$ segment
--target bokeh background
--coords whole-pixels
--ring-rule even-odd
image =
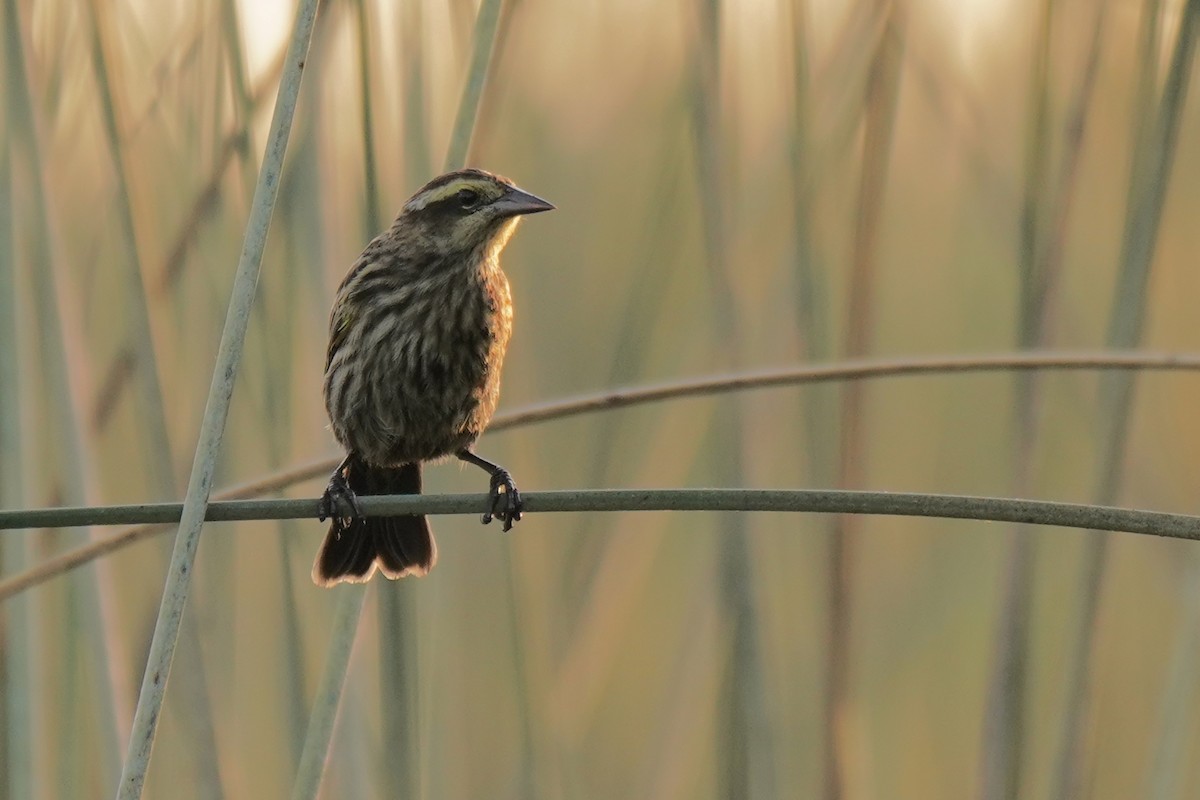
[[[808,361],[1116,345],[1196,351],[1200,264],[1200,99],[1189,89],[1198,3],[1179,0],[579,0],[507,0],[468,162],[508,175],[559,208],[525,222],[505,256],[518,310],[501,409],[604,388]],[[1199,568],[1196,545],[1144,537],[911,518],[627,513],[529,516],[508,536],[469,517],[435,518],[441,562],[426,579],[372,585],[359,631],[324,781],[323,797],[536,798],[734,798],[1193,797],[1200,791]],[[3,2],[4,125],[0,132],[1,503],[6,507],[177,500],[185,488],[294,7],[283,0]],[[843,487],[1019,496],[1197,512],[1200,378],[1178,373],[1122,378],[1069,374],[924,377],[679,401],[486,435],[478,450],[512,469],[524,490],[650,486]],[[218,488],[336,453],[319,393],[329,302],[346,266],[416,188],[441,169],[472,46],[476,4],[467,0],[327,0],[321,7],[218,472]],[[207,525],[146,790],[151,798],[280,797],[289,793],[339,594],[312,586],[308,571],[325,526],[303,521]],[[161,593],[171,536],[162,534],[3,603],[0,798],[111,797]],[[107,531],[3,532],[4,577]],[[427,471],[428,491],[482,491],[481,475],[448,464]],[[289,496],[316,497],[322,479],[289,488]]]

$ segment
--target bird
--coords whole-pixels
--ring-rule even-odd
[[[311,572],[318,586],[368,581],[376,569],[389,579],[427,574],[437,560],[437,549],[427,518],[421,515],[364,517],[357,497],[367,495],[421,493],[423,464],[454,457],[489,472],[489,505],[481,521],[501,520],[505,532],[522,517],[522,499],[509,471],[475,453],[472,447],[491,420],[499,397],[501,370],[514,323],[510,286],[498,259],[523,216],[555,209],[553,204],[521,189],[508,179],[475,167],[448,172],[427,182],[405,203],[390,227],[370,242],[339,284],[331,312],[323,391],[332,433],[346,451],[318,504],[318,517],[332,520]]]

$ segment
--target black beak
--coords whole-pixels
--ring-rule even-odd
[[[500,216],[507,217],[537,213],[555,209],[554,205],[534,195],[512,186],[501,198],[492,203],[492,207],[498,212]]]

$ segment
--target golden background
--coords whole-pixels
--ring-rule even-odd
[[[660,2],[507,1],[468,163],[505,174],[559,208],[525,222],[504,256],[517,309],[500,410],[609,387],[857,355],[892,357],[1106,346],[1113,316],[1145,314],[1137,344],[1157,350],[1197,350],[1200,285],[1200,101],[1186,86],[1174,105],[1163,99],[1187,2],[861,0]],[[323,780],[323,797],[540,798],[832,797],[925,799],[1006,796],[984,769],[985,715],[1013,541],[1024,536],[1029,552],[1021,739],[1008,796],[1055,797],[1090,532],[914,518],[833,519],[797,514],[531,514],[508,536],[468,516],[434,518],[441,559],[428,578],[371,587]],[[177,500],[185,487],[294,9],[288,2],[6,2],[0,251],[15,279],[14,317],[2,321],[20,379],[0,387],[20,434],[0,456],[4,508]],[[1075,372],[1039,376],[1030,427],[1020,420],[1021,383],[1008,374],[908,378],[677,401],[485,435],[478,452],[511,468],[522,489],[700,486],[865,488],[1096,502],[1106,461],[1104,380]],[[319,14],[217,475],[218,489],[336,452],[320,399],[327,316],[335,285],[364,244],[443,162],[472,46],[474,2],[328,0]],[[147,785],[147,798],[280,797],[289,792],[338,597],[311,585],[308,571],[325,526],[302,521],[207,525]],[[99,608],[88,608],[77,580],[58,578],[2,607],[3,776],[27,747],[36,797],[111,797],[158,607],[170,539],[162,535],[97,562]],[[1190,797],[1200,792],[1197,673],[1200,576],[1196,544],[1107,534],[1081,744],[1079,798]],[[1162,510],[1196,512],[1199,377],[1174,372],[1137,377],[1114,503]],[[1155,196],[1164,198],[1145,293],[1118,289],[1132,219]],[[81,531],[2,533],[4,576],[80,541]],[[482,475],[450,464],[426,470],[427,492],[483,491]],[[830,585],[845,597],[836,704],[829,709]],[[1154,125],[1175,114],[1179,128],[1165,174],[1154,176]],[[1021,315],[1023,286],[1045,285],[1044,324],[1033,334]],[[290,496],[316,497],[324,480],[293,487]],[[34,124],[36,154],[18,133]]]

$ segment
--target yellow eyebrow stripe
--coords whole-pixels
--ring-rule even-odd
[[[463,189],[471,189],[477,192],[484,198],[493,199],[495,194],[495,184],[485,180],[469,178],[459,178],[421,193],[411,199],[405,206],[405,211],[418,211],[434,203],[447,199]]]

